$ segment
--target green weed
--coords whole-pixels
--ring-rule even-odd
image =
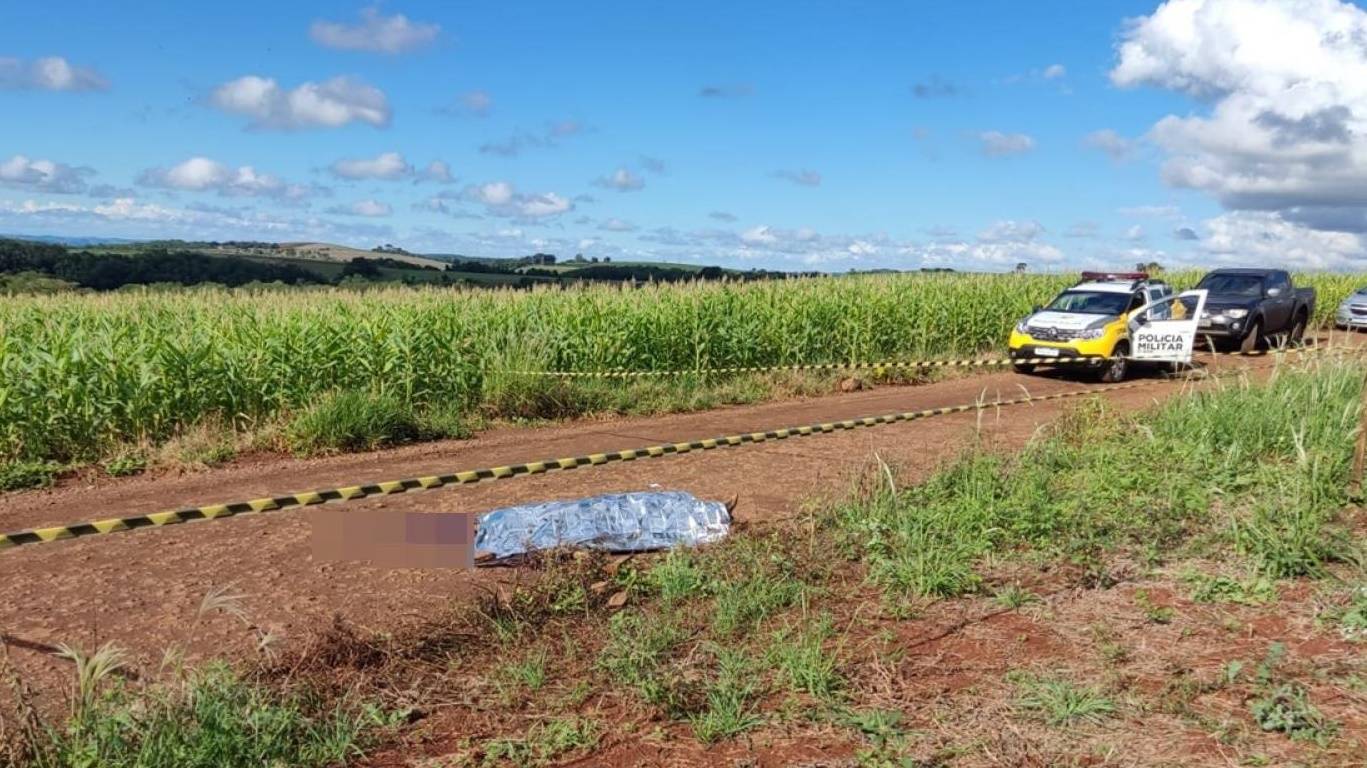
[[[1338,727],[1309,702],[1308,693],[1303,687],[1295,683],[1288,683],[1279,686],[1265,695],[1255,699],[1250,704],[1250,709],[1256,723],[1265,731],[1281,732],[1295,740],[1310,740],[1322,746],[1331,741]]]
[[[338,703],[330,704],[307,693],[283,693],[247,683],[219,664],[201,669],[179,685],[159,686],[137,693],[107,679],[118,669],[117,660],[97,654],[77,659],[80,678],[78,707],[65,729],[49,731],[50,742],[36,749],[38,768],[61,766],[115,768],[255,768],[265,765],[330,766],[354,758],[373,734],[394,724],[396,718],[373,707]]]
[[[525,735],[517,737],[507,737],[489,741],[483,745],[484,755],[482,765],[491,766],[501,763],[510,763],[521,768],[530,768],[547,765],[560,759],[572,752],[590,749],[598,743],[601,729],[597,722],[590,719],[578,717],[555,718],[532,726]]]
[[[789,626],[776,633],[768,652],[771,664],[775,666],[786,686],[792,691],[805,693],[819,700],[831,701],[838,695],[842,681],[839,671],[839,653],[825,648],[826,641],[835,634],[833,621],[829,614],[823,614],[814,621],[804,618],[798,626]]]
[[[695,554],[686,550],[676,549],[670,551],[646,572],[645,581],[665,602],[669,603],[698,596],[703,593],[707,584],[706,575],[697,563]]]
[[[1135,603],[1140,608],[1148,622],[1161,625],[1171,623],[1176,614],[1171,606],[1162,606],[1155,604],[1147,590],[1143,589],[1137,589],[1134,594]]]
[[[1010,677],[1021,693],[1015,702],[1019,708],[1038,715],[1050,725],[1063,726],[1081,722],[1100,723],[1115,713],[1115,705],[1096,688],[1088,686],[1078,686],[1068,681],[1056,678],[1038,678],[1028,675],[1014,675]]]
[[[689,714],[688,718],[694,734],[702,742],[711,743],[735,736],[760,724],[762,719],[758,712],[756,700],[760,692],[754,662],[740,650],[720,647],[713,649],[716,665],[715,675],[706,687],[704,706],[701,711]]]
[[[1039,602],[1040,597],[1023,588],[1017,583],[1012,583],[998,590],[994,595],[993,600],[1007,609],[1017,610],[1031,603]]]
[[[53,484],[55,477],[61,470],[61,466],[55,462],[41,461],[26,461],[0,464],[0,491],[5,491],[49,487]]]
[[[624,611],[613,615],[608,623],[608,639],[598,659],[597,665],[617,683],[634,689],[646,702],[668,708],[677,703],[673,686],[666,669],[669,655],[687,637],[676,616],[670,612],[648,615],[638,611]]]

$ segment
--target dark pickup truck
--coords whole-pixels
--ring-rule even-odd
[[[1195,287],[1209,291],[1198,325],[1198,334],[1213,344],[1223,342],[1242,351],[1252,351],[1264,345],[1268,339],[1276,337],[1290,344],[1299,343],[1314,312],[1315,292],[1313,288],[1295,288],[1288,271],[1272,269],[1218,269],[1206,274]]]

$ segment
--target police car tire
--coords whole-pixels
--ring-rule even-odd
[[[1128,373],[1129,364],[1126,359],[1130,352],[1128,343],[1121,341],[1113,348],[1111,356],[1118,359],[1106,362],[1100,369],[1097,375],[1099,381],[1105,383],[1117,383],[1123,381]]]

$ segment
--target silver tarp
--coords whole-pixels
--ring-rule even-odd
[[[478,556],[500,559],[533,551],[561,547],[580,547],[617,552],[665,549],[683,545],[692,546],[717,541],[727,535],[731,522],[728,510],[722,502],[701,500],[684,491],[650,491],[607,495],[502,508],[484,514],[479,519],[475,547]]]

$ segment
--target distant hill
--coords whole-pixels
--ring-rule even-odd
[[[358,258],[374,258],[380,256],[421,267],[430,267],[442,269],[450,262],[420,255],[403,252],[396,249],[380,251],[364,250],[336,244],[312,242],[283,242],[276,244],[278,249],[287,253],[293,251],[289,258],[306,259],[315,259],[338,262],[348,262]]]

